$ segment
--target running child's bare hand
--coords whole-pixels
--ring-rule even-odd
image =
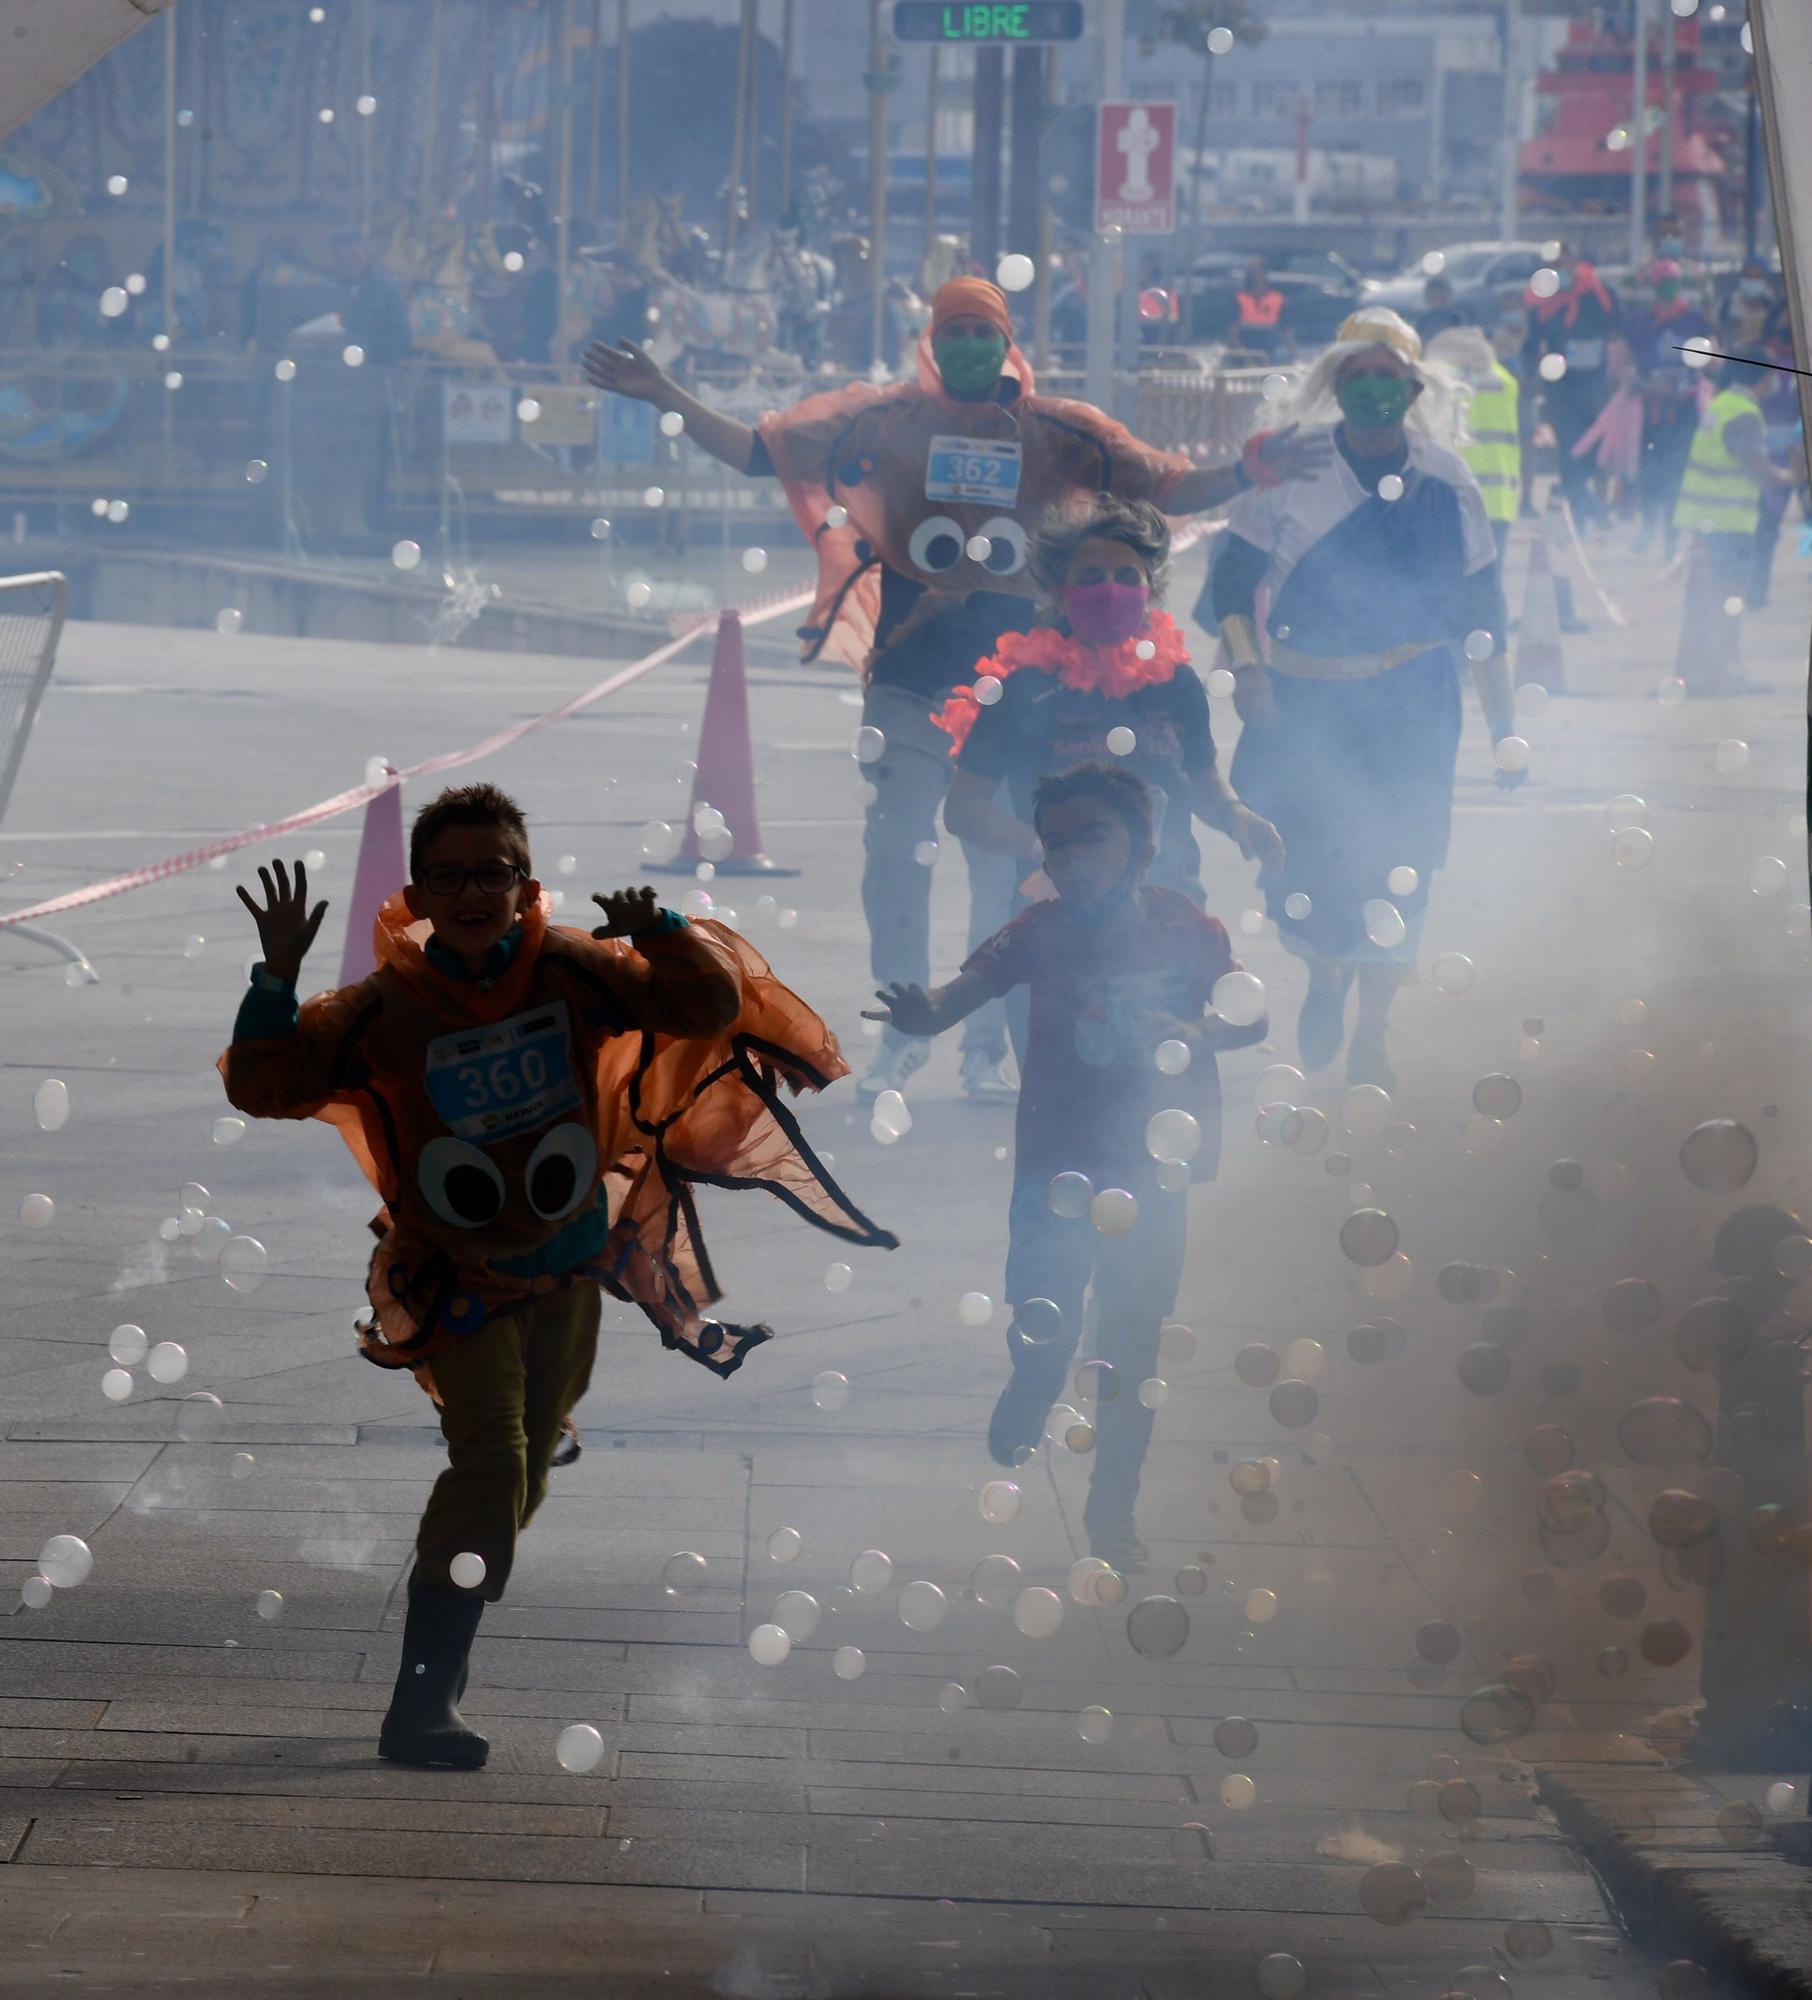
[[[1304,433],[1292,423],[1271,434],[1259,449],[1259,455],[1269,472],[1278,480],[1288,481],[1312,477],[1325,468],[1333,456],[1332,440],[1326,432],[1315,431]]]
[[[1237,803],[1230,810],[1228,831],[1246,860],[1257,859],[1263,874],[1273,875],[1281,871],[1286,857],[1284,843],[1275,825],[1243,803]]]
[[[316,937],[328,905],[323,899],[310,914],[307,907],[307,874],[304,862],[296,861],[293,884],[281,859],[268,868],[260,865],[258,872],[268,903],[261,909],[242,885],[235,891],[255,920],[259,932],[265,968],[273,976],[294,983],[300,971],[302,961]]]
[[[594,939],[601,940],[619,937],[634,937],[652,930],[659,920],[660,912],[654,888],[646,885],[614,892],[593,894],[592,899],[604,913],[606,922],[591,933]]]
[[[938,1032],[939,1023],[929,995],[917,984],[896,983],[877,990],[876,997],[884,1004],[878,1009],[864,1010],[862,1018],[888,1023],[901,1033],[910,1036],[931,1036]]]

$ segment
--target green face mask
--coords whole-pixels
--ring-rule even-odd
[[[942,381],[951,394],[960,398],[973,398],[986,394],[999,379],[1006,358],[1007,344],[997,332],[978,336],[950,334],[934,341],[934,354]]]
[[[1387,429],[1402,423],[1412,402],[1414,385],[1409,379],[1392,376],[1365,375],[1352,378],[1336,386],[1336,397],[1344,417],[1356,429],[1371,431]]]

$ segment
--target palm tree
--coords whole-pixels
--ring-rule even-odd
[[[1184,251],[1178,283],[1181,302],[1179,314],[1180,330],[1192,331],[1192,308],[1188,289],[1197,253],[1202,204],[1203,157],[1216,54],[1234,46],[1255,47],[1269,32],[1259,13],[1259,0],[1173,0],[1163,8],[1159,33],[1146,53],[1159,42],[1201,52],[1202,68],[1196,109],[1187,228],[1184,233]],[[1217,29],[1232,37],[1229,43]]]

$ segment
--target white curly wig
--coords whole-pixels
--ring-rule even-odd
[[[1466,414],[1472,393],[1452,366],[1425,356],[1416,330],[1393,309],[1374,305],[1358,309],[1342,323],[1337,340],[1319,355],[1286,399],[1271,413],[1276,423],[1308,427],[1336,423],[1341,417],[1334,384],[1347,360],[1382,344],[1406,362],[1422,389],[1406,418],[1406,428],[1454,449],[1468,441]]]

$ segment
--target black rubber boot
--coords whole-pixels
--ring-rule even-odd
[[[467,1658],[485,1603],[477,1594],[446,1584],[433,1584],[412,1571],[408,1587],[408,1608],[399,1673],[380,1735],[379,1756],[399,1763],[477,1769],[487,1762],[488,1740],[465,1724],[455,1704],[465,1688]]]

